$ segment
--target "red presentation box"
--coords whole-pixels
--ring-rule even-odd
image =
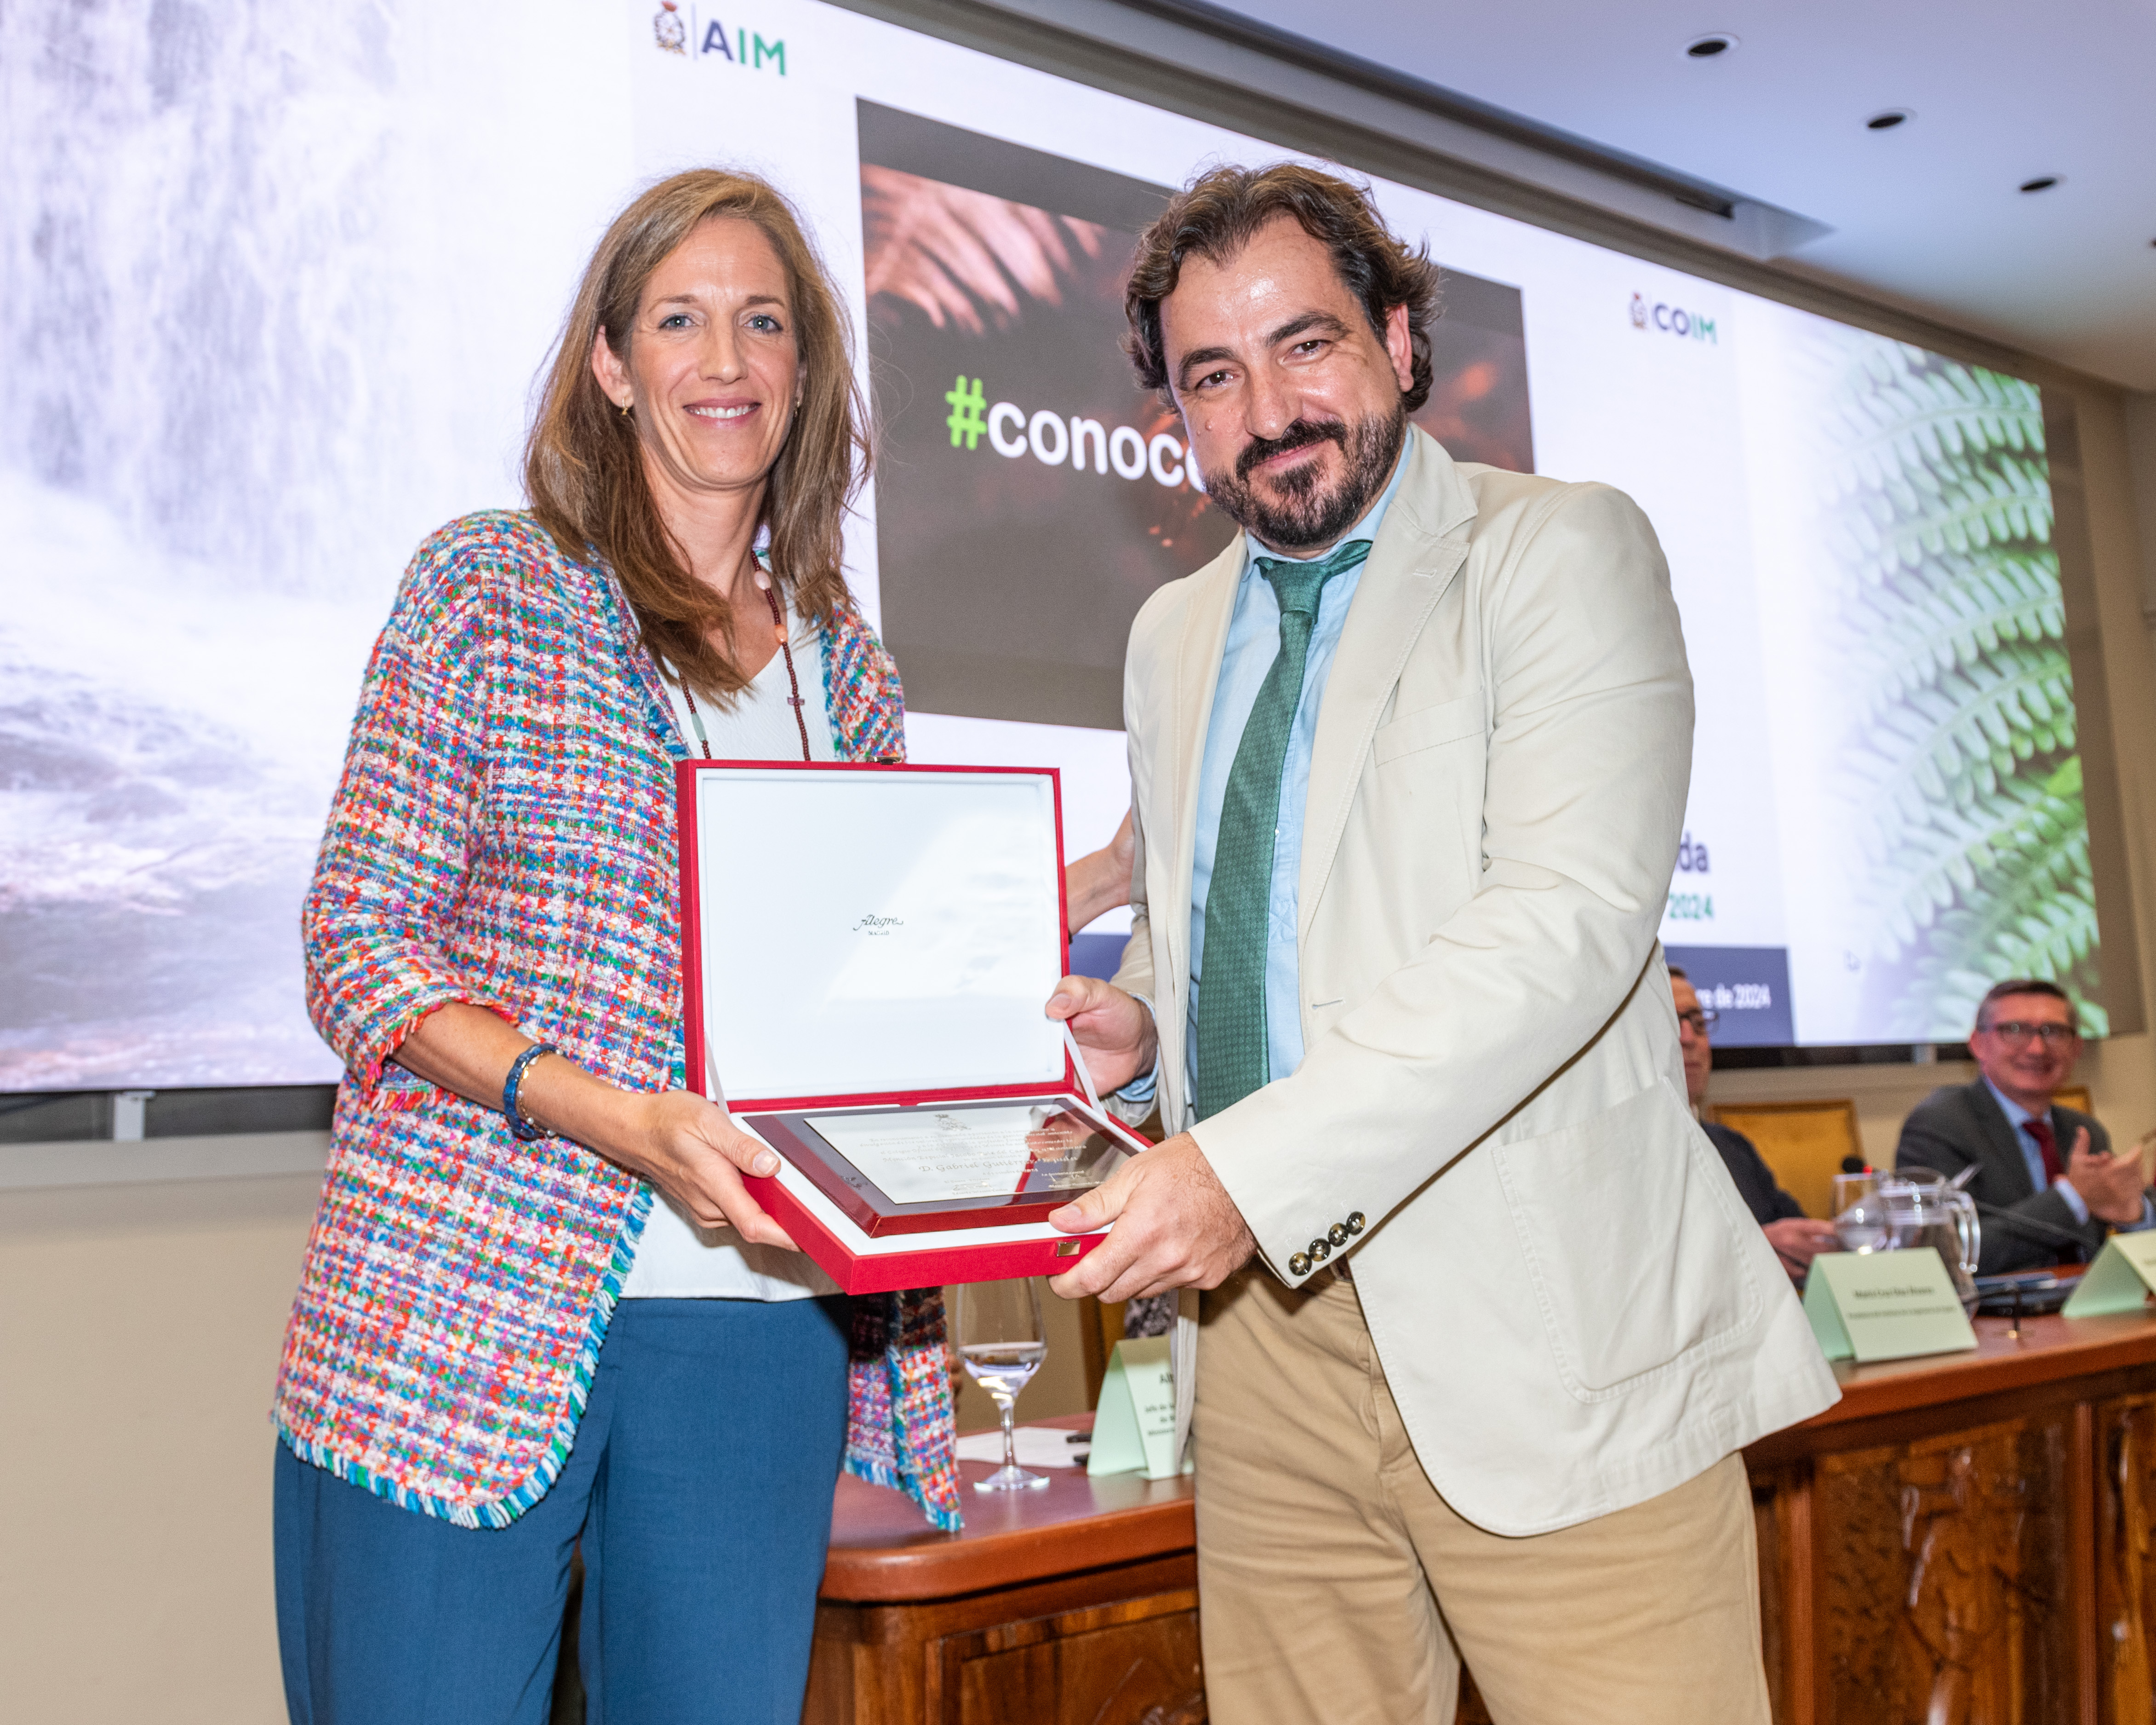
[[[1060,1272],[1106,1236],[1059,1233],[1045,1219],[1149,1146],[1097,1104],[1065,1030],[1042,1013],[1066,962],[1058,776],[1053,769],[690,761],[677,768],[686,1042],[689,1079],[780,1155],[777,1174],[747,1181],[752,1193],[843,1290],[854,1294]]]

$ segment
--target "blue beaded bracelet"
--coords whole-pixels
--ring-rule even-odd
[[[557,1135],[529,1122],[521,1112],[519,1102],[520,1085],[529,1066],[541,1056],[560,1052],[555,1044],[535,1043],[520,1053],[511,1066],[503,1086],[502,1111],[508,1121],[514,1137],[522,1142],[535,1142]]]

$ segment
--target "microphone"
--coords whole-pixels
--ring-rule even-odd
[[[1840,1163],[1840,1172],[1846,1174],[1861,1174],[1869,1171],[1868,1165],[1861,1156],[1852,1153],[1843,1158]]]
[[[1979,1199],[1973,1199],[1979,1211],[1985,1217],[2005,1224],[2010,1230],[2020,1231],[2025,1238],[2032,1238],[2056,1244],[2069,1244],[2084,1251],[2089,1249],[2087,1239],[2082,1234],[2052,1223],[2046,1222]]]
[[[1968,1194],[1981,1215],[2027,1239],[2053,1245],[2067,1245],[2085,1254],[2090,1249],[2086,1237],[2079,1232],[1996,1205]],[[1841,1164],[1843,1173],[1861,1173],[1868,1171],[1861,1156],[1845,1156]]]

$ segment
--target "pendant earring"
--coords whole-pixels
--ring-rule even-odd
[[[629,417],[632,403],[625,402],[619,404],[619,413],[624,418]]]

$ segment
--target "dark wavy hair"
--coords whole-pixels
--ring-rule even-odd
[[[1424,246],[1411,248],[1391,233],[1375,210],[1368,188],[1298,163],[1279,163],[1264,169],[1220,167],[1194,177],[1141,235],[1124,300],[1129,330],[1122,342],[1142,387],[1160,392],[1173,404],[1162,338],[1160,305],[1176,288],[1183,259],[1194,253],[1219,265],[1240,249],[1262,228],[1281,215],[1292,216],[1309,235],[1327,247],[1342,282],[1358,300],[1382,341],[1387,316],[1394,306],[1408,307],[1412,348],[1411,382],[1403,398],[1409,413],[1426,403],[1433,381],[1430,330],[1440,314],[1440,272]]]

